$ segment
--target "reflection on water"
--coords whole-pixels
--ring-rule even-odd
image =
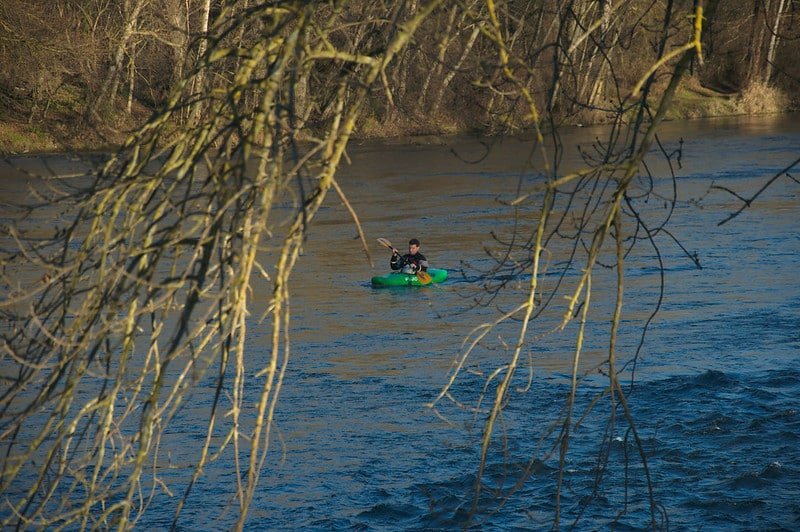
[[[470,309],[478,273],[464,263],[486,268],[491,262],[484,250],[493,232],[508,232],[515,220],[504,203],[538,179],[528,166],[530,144],[519,138],[496,142],[487,154],[484,144],[464,138],[445,146],[353,145],[339,181],[362,221],[375,265],[370,268],[347,212],[332,195],[311,230],[292,279],[292,356],[279,406],[275,450],[256,498],[251,526],[266,529],[449,529],[463,524],[475,478],[482,415],[445,406],[446,421],[424,406],[437,395],[469,331],[518,303],[530,278],[515,279],[491,307]],[[656,252],[644,242],[627,257],[626,314],[620,333],[620,359],[630,360],[640,344],[641,328],[661,299],[661,312],[653,319],[636,368],[636,383],[629,398],[648,452],[656,496],[675,528],[796,528],[800,487],[800,422],[796,402],[800,388],[796,366],[800,344],[800,289],[795,277],[800,265],[800,237],[795,226],[800,214],[800,185],[782,178],[736,220],[717,226],[740,203],[717,185],[748,195],[797,156],[800,128],[794,118],[711,120],[666,124],[659,138],[671,150],[684,141],[677,181],[678,204],[668,227],[683,249],[664,234],[658,243],[667,285],[662,296]],[[557,456],[539,462],[538,438],[562,408],[574,341],[574,326],[562,334],[546,334],[555,323],[536,321],[531,335],[537,338],[523,354],[534,373],[523,372],[503,420],[504,454],[495,454],[485,479],[489,488],[509,487],[527,470],[530,478],[500,510],[489,489],[479,507],[492,528],[541,527],[552,520]],[[432,266],[451,270],[448,282],[424,289],[372,289],[368,279],[388,269],[388,254],[374,242],[379,236],[397,243],[417,236]],[[606,414],[584,418],[569,449],[564,512],[572,518],[580,497],[590,496]],[[489,348],[476,351],[453,393],[472,405],[488,374],[506,359],[517,329],[512,325],[498,329]],[[591,316],[583,366],[590,368],[605,359],[613,272],[599,270],[592,291],[598,306]],[[603,492],[587,510],[586,522],[607,523],[624,502],[624,469],[609,466]],[[224,460],[209,467],[187,516],[202,520],[232,476],[232,465]],[[575,149],[603,136],[603,128],[581,128],[565,134],[565,168],[579,164]],[[646,501],[634,499],[620,525],[638,528],[650,522]],[[4,199],[19,200],[25,179],[0,168],[0,186]],[[268,346],[265,325],[251,324],[250,356],[261,357]],[[191,409],[179,418],[184,427],[173,435],[175,446],[195,444]],[[589,378],[578,402],[583,408],[603,390],[603,378]],[[649,167],[657,186],[670,193],[669,169],[655,161]],[[146,518],[145,527],[170,521],[172,503],[165,503],[163,516],[156,507]],[[611,461],[619,465],[625,452],[635,453],[630,441],[615,441]],[[257,307],[269,299],[270,285],[256,285],[253,295]],[[645,208],[654,221],[665,208],[655,200]],[[58,160],[48,163],[59,172],[73,162]],[[45,225],[55,213],[44,211],[38,214]],[[696,256],[703,269],[697,269],[686,253]]]

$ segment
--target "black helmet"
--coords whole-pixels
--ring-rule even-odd
[[[414,238],[413,238],[409,241],[409,245],[413,245],[420,246],[420,242],[418,239]]]

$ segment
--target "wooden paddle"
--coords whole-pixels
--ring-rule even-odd
[[[431,283],[432,279],[430,275],[426,271],[419,270],[415,272],[418,279],[422,285],[426,285]],[[384,238],[377,238],[378,242],[382,245],[399,254],[399,252],[391,243],[391,242]]]

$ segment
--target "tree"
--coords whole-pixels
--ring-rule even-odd
[[[787,4],[785,0],[779,0],[775,11],[774,22],[770,24],[770,38],[766,56],[766,70],[764,76],[764,82],[771,83],[773,70],[777,49],[780,43],[781,22],[785,15],[785,11],[787,8]]]
[[[137,31],[141,13],[145,5],[146,0],[124,0],[120,14],[123,22],[120,33],[116,38],[110,64],[104,79],[93,100],[92,104],[87,107],[87,117],[96,116],[98,110],[113,104],[117,96],[120,82],[124,72],[126,56],[131,56],[130,48],[133,44],[133,37]]]
[[[369,91],[391,61],[440,2],[433,1],[392,29],[381,50],[372,55],[336,49],[330,41],[340,22],[336,18],[317,24],[313,4],[292,1],[278,7],[261,4],[244,13],[225,8],[214,23],[214,46],[173,92],[165,109],[144,125],[99,173],[91,186],[65,199],[74,219],[45,242],[25,241],[18,252],[3,257],[5,285],[15,286],[12,270],[19,263],[43,270],[41,286],[14,290],[3,297],[3,313],[14,327],[3,333],[5,351],[13,360],[16,376],[0,398],[4,458],[1,482],[3,493],[13,493],[3,513],[5,524],[128,528],[135,523],[162,482],[156,474],[148,480],[148,466],[159,463],[159,440],[192,385],[208,375],[216,391],[204,445],[198,450],[195,473],[174,513],[176,521],[207,461],[222,452],[233,452],[236,464],[237,529],[243,528],[269,444],[272,418],[288,354],[288,279],[300,252],[304,233],[330,190],[340,192],[334,175]],[[301,155],[298,145],[302,125],[292,106],[298,76],[308,75],[307,62],[335,63],[343,69],[328,132]],[[273,282],[273,297],[265,316],[272,328],[272,345],[257,375],[258,398],[244,397],[245,381],[251,378],[244,355],[249,286],[260,275]],[[187,123],[175,134],[167,120],[187,105],[204,105],[200,123]],[[231,79],[210,85],[198,100],[191,88],[192,81],[210,71],[224,73],[231,67]],[[294,200],[296,210],[286,225],[271,221],[274,203]],[[81,383],[98,374],[97,395],[82,403]],[[253,38],[232,46],[230,37],[254,27]],[[272,267],[263,267],[259,253],[267,246]],[[42,424],[24,426],[27,419],[42,415]],[[253,92],[255,105],[248,109],[244,95]],[[214,435],[224,425],[221,444]],[[182,308],[175,322],[173,308]]]
[[[748,67],[746,77],[747,82],[753,84],[770,84],[778,48],[781,41],[782,22],[786,16],[789,5],[783,0],[754,0],[753,5],[750,33],[751,44],[748,48]]]
[[[212,406],[192,475],[175,506],[175,526],[205,465],[227,452],[234,456],[237,529],[243,529],[271,440],[272,421],[290,353],[290,278],[308,228],[331,190],[350,206],[335,177],[348,141],[378,94],[392,102],[391,65],[425,25],[466,33],[462,40],[441,35],[429,42],[434,58],[451,57],[457,67],[470,60],[462,50],[477,50],[479,68],[455,74],[491,93],[492,111],[506,118],[503,125],[525,124],[534,131],[533,152],[541,180],[530,190],[521,192],[509,206],[521,213],[518,233],[496,240],[501,253],[478,303],[489,305],[511,278],[531,278],[517,306],[501,314],[494,323],[477,328],[433,407],[444,404],[472,350],[496,327],[512,323],[515,335],[507,356],[487,380],[483,432],[472,512],[483,490],[482,477],[504,408],[515,398],[514,380],[523,366],[522,352],[535,343],[529,326],[546,312],[557,314],[559,330],[576,321],[571,388],[563,414],[545,434],[554,438],[544,454],[557,456],[561,467],[556,498],[560,501],[565,460],[578,415],[575,409],[579,367],[597,267],[607,259],[616,275],[614,304],[603,367],[609,386],[596,403],[606,408],[609,440],[602,442],[601,463],[608,466],[610,438],[621,430],[634,439],[648,487],[649,527],[659,526],[661,511],[650,487],[647,459],[620,379],[616,341],[622,315],[627,255],[640,240],[651,247],[670,216],[654,224],[639,212],[632,189],[638,183],[650,198],[645,160],[657,142],[657,131],[685,74],[701,58],[703,29],[714,16],[716,2],[700,3],[687,13],[667,2],[653,37],[656,55],[629,80],[617,75],[612,50],[623,34],[632,39],[641,19],[613,22],[610,3],[571,2],[562,10],[515,2],[458,5],[459,11],[433,0],[408,11],[393,4],[288,2],[247,6],[223,5],[209,29],[208,49],[171,92],[163,108],[144,124],[97,174],[88,188],[56,190],[47,201],[70,209],[69,223],[45,240],[13,226],[3,229],[19,248],[2,255],[3,281],[8,288],[0,305],[9,329],[3,331],[4,355],[16,374],[0,398],[0,440],[5,451],[0,486],[5,494],[4,525],[131,528],[165,480],[158,475],[159,444],[177,409],[191,398],[190,390],[201,381],[212,389]],[[604,109],[615,116],[611,136],[585,157],[585,168],[563,173],[558,150],[558,106],[594,107],[599,98],[617,98]],[[268,352],[258,359],[245,357],[251,284],[266,279],[272,286],[264,317],[271,330]],[[560,238],[567,242],[565,269],[555,285],[544,286],[545,258]],[[19,285],[14,274],[37,267],[44,276],[35,285]],[[583,67],[610,81],[614,92],[594,84]],[[200,109],[191,121],[171,120],[185,110]],[[287,219],[276,219],[276,206],[293,205]],[[84,398],[80,387],[92,385],[99,392]],[[573,282],[565,280],[569,268],[579,271]],[[546,146],[545,135],[556,141],[554,151]],[[519,14],[535,13],[533,25]],[[556,295],[568,296],[560,307]]]
[[[655,247],[654,236],[663,230],[663,223],[653,226],[638,210],[629,188],[640,179],[646,184],[649,178],[640,174],[647,154],[656,140],[656,132],[680,83],[693,61],[700,58],[702,30],[705,19],[713,19],[716,3],[711,2],[704,6],[698,3],[693,12],[694,23],[686,32],[684,44],[670,51],[667,45],[674,15],[669,7],[664,13],[659,57],[634,86],[630,95],[619,102],[619,109],[630,108],[636,118],[626,127],[625,135],[614,132],[607,142],[597,144],[595,154],[585,156],[586,168],[564,175],[558,171],[558,152],[550,163],[540,134],[537,142],[542,146],[541,165],[552,172],[532,190],[520,194],[511,204],[515,210],[536,213],[533,225],[520,215],[517,232],[497,241],[500,249],[492,250],[491,257],[498,257],[495,269],[486,273],[486,284],[490,287],[479,304],[490,304],[511,279],[516,279],[524,272],[531,273],[526,297],[515,307],[501,314],[495,322],[478,326],[465,342],[467,347],[453,369],[450,379],[431,406],[453,397],[453,387],[471,353],[495,329],[514,320],[518,321],[516,338],[509,342],[508,358],[492,371],[474,408],[486,414],[483,432],[481,457],[471,512],[476,513],[483,484],[482,478],[503,412],[515,395],[512,384],[523,363],[523,352],[534,344],[529,328],[533,320],[551,315],[549,322],[556,322],[555,330],[562,331],[574,320],[578,320],[571,376],[571,389],[561,417],[541,433],[542,456],[531,457],[529,475],[535,462],[555,454],[560,458],[554,527],[559,528],[561,516],[560,501],[564,471],[572,431],[581,421],[575,410],[575,400],[581,376],[578,370],[584,343],[588,312],[592,306],[592,286],[595,269],[609,261],[616,272],[616,298],[607,341],[608,354],[601,371],[608,379],[607,389],[589,408],[599,408],[600,401],[606,401],[608,430],[601,448],[599,482],[609,465],[611,441],[618,430],[631,435],[635,442],[648,491],[650,511],[650,528],[663,527],[661,510],[654,496],[645,452],[619,376],[616,341],[620,324],[624,292],[625,258],[640,236]],[[544,258],[553,242],[560,239],[572,240],[567,253],[552,262],[565,264],[557,282],[544,288]],[[505,78],[515,84],[521,83],[514,74],[501,31],[495,31],[494,36]],[[669,81],[658,102],[650,104],[650,89],[657,73],[671,63]],[[572,31],[572,20],[562,15],[559,36]],[[536,116],[536,108],[521,85],[518,92],[529,102],[532,116]],[[562,76],[557,66],[552,81],[555,93]],[[570,284],[564,280],[570,270],[580,272]],[[605,13],[601,11],[596,23],[588,27],[601,28]],[[610,257],[601,258],[607,245],[614,249]],[[556,303],[563,299],[567,302],[562,306]],[[480,410],[484,401],[490,405]]]

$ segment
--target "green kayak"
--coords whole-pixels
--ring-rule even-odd
[[[406,274],[399,272],[392,272],[385,275],[372,277],[371,281],[372,287],[410,286],[424,286],[419,280],[415,274]],[[427,272],[431,277],[431,284],[443,282],[447,279],[447,270],[432,268],[428,268]]]

